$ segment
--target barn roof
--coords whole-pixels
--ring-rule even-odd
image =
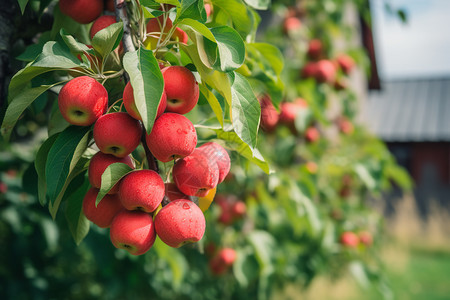
[[[382,90],[370,92],[368,98],[364,111],[364,118],[370,129],[378,136],[385,141],[389,142],[450,141],[450,78],[436,78],[434,79],[413,79],[388,81],[382,83]]]

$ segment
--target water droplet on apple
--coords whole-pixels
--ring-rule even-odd
[[[182,207],[185,209],[190,209],[190,205],[188,203],[184,203]]]

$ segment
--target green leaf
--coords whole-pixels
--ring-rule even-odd
[[[236,133],[232,131],[226,131],[221,128],[217,128],[197,126],[199,128],[203,128],[213,130],[216,134],[218,139],[220,139],[226,142],[226,146],[230,149],[235,151],[248,160],[253,163],[260,167],[265,173],[269,174],[271,171],[269,165],[261,154],[258,149],[254,148],[254,149],[250,148],[248,144],[244,143]]]
[[[187,18],[198,20],[200,20],[203,22],[207,21],[206,20],[206,13],[204,9],[204,7],[203,0],[182,0],[181,2],[181,6],[177,8],[177,18],[175,22],[175,23],[179,20],[181,20]]]
[[[254,94],[250,85],[244,76],[238,73],[235,73],[235,79],[233,85],[231,86],[232,96],[232,123],[235,131],[241,139],[253,149],[256,147],[261,111],[260,105]]]
[[[27,5],[28,1],[29,0],[18,0],[18,4],[19,4],[22,15],[24,14],[24,11]]]
[[[1,133],[5,140],[9,140],[12,130],[19,118],[28,106],[32,104],[35,99],[37,98],[49,89],[55,85],[45,85],[40,87],[32,88],[26,88],[19,94],[14,97],[12,102],[8,105],[2,125],[1,129]]]
[[[268,8],[270,4],[270,0],[244,0],[249,6],[255,9],[260,10],[264,10],[268,9]]]
[[[133,52],[127,52],[124,56],[123,61],[124,69],[128,72],[133,89],[134,97],[137,109],[141,115],[144,126],[148,134],[151,132],[164,88],[164,81],[158,63],[151,50],[147,50],[142,47]]]
[[[54,68],[67,69],[79,67],[81,63],[70,51],[70,50],[67,46],[54,41],[48,41],[44,46],[42,52],[36,60],[31,66],[37,67]]]
[[[49,151],[58,137],[58,133],[49,137],[41,146],[38,151],[36,155],[35,162],[35,166],[36,172],[38,176],[38,197],[41,205],[44,206],[47,201],[46,196],[46,189],[47,191],[46,182],[45,169],[46,163],[48,156]]]
[[[203,24],[197,21],[192,19],[187,18],[182,20],[176,25],[181,29],[185,31],[189,36],[191,32],[198,33],[213,42],[216,42],[216,40],[210,29]]]
[[[221,7],[216,16],[216,22],[221,25],[228,25],[230,19],[234,29],[239,33],[241,37],[245,40],[247,36],[251,33],[254,27],[254,21],[253,17],[251,13],[247,7],[242,1],[238,0],[214,0],[213,2],[214,6]]]
[[[89,51],[89,47],[82,43],[80,43],[72,36],[68,34],[65,30],[66,29],[61,29],[60,32],[60,34],[65,43],[70,50],[72,52],[77,54],[79,53],[83,53],[87,51]]]
[[[15,74],[11,80],[8,90],[8,103],[11,103],[16,96],[24,92],[24,90],[29,86],[32,79],[44,73],[56,70],[56,68],[35,67],[30,64],[29,63],[26,67],[20,70]]]
[[[67,198],[67,204],[65,210],[65,216],[68,223],[69,228],[73,238],[78,246],[88,233],[90,224],[83,212],[82,207],[84,197],[90,187],[90,184],[85,175],[83,174],[84,179],[84,183],[74,192]]]
[[[123,31],[123,23],[121,22],[111,24],[111,25],[97,32],[94,36],[92,40],[92,45],[95,50],[105,59],[120,43],[122,39]]]
[[[196,67],[197,70],[201,77],[202,81],[217,91],[225,98],[228,105],[231,106],[232,98],[231,91],[231,87],[229,79],[226,73],[221,72],[208,68],[202,61],[199,55],[199,52],[196,45],[193,44],[188,46],[182,44],[181,47],[185,53],[187,53]]]
[[[70,126],[59,135],[49,151],[48,157],[45,168],[47,192],[47,196],[52,206],[54,206],[56,200],[61,193],[63,189],[67,184],[70,173],[71,174],[85,150],[89,141],[89,134],[91,130],[91,127]]]
[[[369,190],[373,190],[376,188],[377,184],[376,180],[375,179],[372,175],[368,168],[364,165],[360,163],[357,163],[354,168],[354,169],[356,173]]]
[[[261,70],[272,70],[275,78],[279,76],[283,70],[284,64],[284,60],[283,55],[280,50],[276,47],[270,44],[264,43],[248,43],[247,46],[248,51],[254,55],[258,55],[257,57],[258,61],[262,66]]]
[[[67,199],[83,182],[79,180],[85,175],[83,175],[86,171],[88,164],[89,160],[87,158],[81,157],[65,181],[64,185],[62,187],[60,192],[54,202],[55,203],[49,202],[49,210],[52,217],[54,220],[56,217],[56,215],[60,205],[63,200]]]
[[[103,198],[124,176],[133,171],[133,168],[132,168],[126,164],[122,163],[113,163],[106,168],[101,177],[101,187],[96,199],[96,207]]]
[[[240,67],[243,63],[245,59],[245,47],[244,43],[242,39],[236,31],[232,28],[228,26],[223,26],[219,27],[211,28],[211,31],[215,38],[217,43],[218,56],[216,61],[213,67],[224,72],[229,72],[234,70]]]
[[[219,122],[222,127],[224,126],[224,116],[223,112],[222,107],[216,96],[204,85],[200,83],[199,87],[201,94],[205,97],[216,116]]]

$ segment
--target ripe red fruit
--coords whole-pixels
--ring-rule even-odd
[[[210,262],[210,267],[212,272],[217,275],[223,274],[234,262],[235,261],[237,256],[235,250],[231,248],[224,248],[219,251],[216,255]]]
[[[372,234],[370,232],[366,231],[361,231],[363,232],[359,232],[359,241],[366,246],[371,246],[373,242]]]
[[[314,39],[309,42],[307,53],[308,57],[312,59],[317,59],[321,56],[323,47],[321,41],[317,39]]]
[[[191,196],[186,195],[180,191],[175,183],[165,183],[165,195],[168,199],[169,201],[173,201],[178,199],[182,199],[191,200],[190,197]]]
[[[310,161],[306,163],[306,168],[308,172],[312,174],[316,174],[318,170],[318,167],[316,163],[312,161]]]
[[[229,156],[227,152],[223,147],[218,144],[214,142],[208,142],[197,149],[205,153],[205,155],[215,162],[217,164],[219,171],[219,176],[218,183],[221,183],[229,173],[231,164]]]
[[[213,8],[212,4],[208,3],[204,3],[204,8],[208,19],[213,12]]]
[[[201,197],[203,197],[207,195],[209,191],[217,186],[219,177],[219,169],[216,163],[207,156],[203,152],[196,149],[193,153],[177,161],[173,169],[173,179],[180,191],[187,195]]]
[[[302,25],[300,20],[296,17],[288,17],[284,19],[283,24],[283,31],[284,33],[288,33],[299,29],[301,26]]]
[[[306,129],[305,133],[305,137],[308,142],[313,143],[317,141],[320,137],[320,134],[317,128],[315,127],[310,127]]]
[[[183,199],[176,199],[165,206],[157,213],[155,220],[155,225],[156,231],[161,240],[169,246],[177,248],[182,246],[187,243],[200,241],[204,234],[206,225],[204,216],[200,208],[196,204],[191,201]]]
[[[140,114],[137,109],[134,97],[133,89],[130,82],[128,82],[125,87],[124,89],[123,96],[123,103],[129,115],[133,117],[134,119],[138,120],[142,120],[142,118]],[[165,111],[167,104],[167,99],[165,91],[163,91],[161,98],[160,103],[158,107],[156,118],[158,118]]]
[[[61,90],[58,97],[58,103],[61,113],[65,120],[71,124],[81,126],[87,126],[92,124],[101,116],[106,112],[108,101],[108,94],[105,88],[93,78],[86,76],[80,76],[69,81]]]
[[[151,34],[153,36],[148,36],[144,42],[144,44],[147,48],[154,49],[155,49],[157,45],[158,39],[161,35],[161,33],[163,34],[160,40],[164,40],[167,36],[168,33],[173,26],[172,21],[168,18],[166,18],[166,20],[165,27],[164,24],[164,15],[158,16],[160,17],[150,19],[147,24],[146,27],[147,34]],[[163,25],[165,30],[161,31],[162,27]]]
[[[295,120],[297,116],[300,111],[307,108],[308,106],[307,102],[303,99],[298,97],[295,101],[291,102],[284,102],[281,104],[279,122],[287,126],[294,132],[296,131],[295,126]]]
[[[82,24],[86,24],[91,22],[95,20],[95,19],[99,17],[103,10],[103,0],[59,0],[59,6],[62,13],[70,17],[77,22]]]
[[[325,60],[325,59],[317,62],[316,68],[316,72],[315,77],[316,75],[316,80],[323,83],[325,82],[329,83],[333,83],[335,79],[336,75],[336,68],[334,64],[329,60]]]
[[[133,118],[128,114],[124,112],[116,112],[103,115],[103,116],[98,119],[94,126],[93,133],[94,140],[98,147],[103,153],[110,154],[119,157],[123,157],[127,156],[136,149],[140,142],[142,133],[142,128],[139,122]]]
[[[163,113],[155,122],[153,128],[150,134],[146,136],[146,142],[149,149],[152,153],[154,157],[163,162],[168,162],[174,159],[190,155],[194,150],[197,143],[197,135],[194,126],[190,120],[183,115],[172,113]]]
[[[139,211],[132,211],[124,210],[119,212],[113,220],[110,229],[110,237],[111,241],[116,248],[127,250],[131,255],[141,255],[148,251],[153,245],[156,237],[155,228],[152,216],[147,213]]]
[[[348,135],[352,134],[354,131],[354,127],[352,123],[347,119],[346,118],[342,118],[338,120],[338,125],[339,129],[343,134]]]
[[[337,57],[337,62],[339,66],[345,74],[349,74],[352,70],[354,68],[355,62],[351,56],[344,54],[342,54]]]
[[[236,202],[232,204],[231,209],[231,211],[234,217],[236,218],[240,218],[245,215],[246,211],[246,205],[244,202],[240,201],[236,201]]]
[[[164,196],[165,190],[164,182],[159,174],[152,170],[139,170],[127,174],[121,181],[119,191],[119,199],[124,207],[129,210],[141,210],[145,212],[153,212],[160,204]]]
[[[166,111],[182,114],[185,114],[192,110],[197,104],[199,97],[199,90],[198,83],[190,70],[182,66],[170,66],[161,70],[165,84],[165,90],[167,97],[167,106]]]
[[[105,170],[108,166],[114,163],[124,163],[134,169],[133,161],[129,155],[123,158],[119,158],[109,154],[105,154],[101,152],[98,152],[91,158],[88,170],[88,177],[91,185],[96,188],[101,188],[101,177]],[[119,184],[116,184],[109,192],[109,194],[113,194],[119,192]]]
[[[124,209],[117,196],[118,195],[105,195],[98,205],[99,206],[95,206],[96,200],[99,190],[95,188],[90,188],[84,197],[82,206],[83,212],[86,218],[98,226],[102,228],[109,228],[113,219],[120,211]]]
[[[110,15],[103,15],[96,19],[92,25],[91,29],[90,30],[90,38],[93,39],[94,35],[99,31],[115,23],[116,23],[116,19],[114,16]]]
[[[0,194],[4,194],[8,191],[8,187],[4,182],[0,182]]]
[[[340,237],[340,242],[343,246],[351,248],[355,248],[357,247],[359,243],[359,239],[357,235],[354,232],[346,231],[347,232],[343,232]]]
[[[266,95],[259,99],[259,100],[261,107],[261,114],[260,125],[261,129],[265,131],[266,132],[271,132],[275,129],[277,124],[279,120],[279,114],[276,110],[272,103],[270,96]]]
[[[172,39],[176,39],[183,44],[187,44],[188,40],[188,36],[186,32],[181,29],[177,27],[175,30],[174,35],[173,33]]]
[[[315,62],[308,62],[303,68],[301,71],[301,77],[306,78],[314,78],[316,77],[317,67],[317,63]]]

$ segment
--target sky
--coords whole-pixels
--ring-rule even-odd
[[[382,79],[440,77],[445,76],[450,77],[450,0],[371,0],[373,16],[373,28],[379,72]],[[408,19],[406,24],[402,23],[398,17],[388,14],[384,8],[384,1],[390,2],[393,7],[404,8],[407,13]]]

